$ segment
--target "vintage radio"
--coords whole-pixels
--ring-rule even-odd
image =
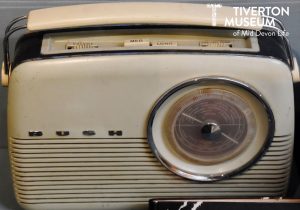
[[[240,36],[235,34],[242,29],[249,32],[274,30],[266,28],[236,28],[224,27],[224,18],[233,14],[233,9],[226,7],[219,8],[215,23],[211,23],[212,9],[204,5],[172,3],[116,3],[106,4],[70,6],[30,11],[29,16],[16,19],[7,28],[4,43],[5,56],[2,75],[2,83],[9,86],[8,103],[8,136],[12,174],[17,201],[26,209],[145,209],[149,198],[242,198],[279,197],[284,196],[287,188],[293,147],[294,117],[293,81],[298,79],[298,69],[286,38],[282,36]],[[16,44],[15,55],[12,60],[9,51],[9,36],[19,29],[27,29],[27,33]],[[26,25],[20,24],[25,19]]]

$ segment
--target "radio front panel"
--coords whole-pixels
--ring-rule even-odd
[[[226,77],[235,79],[256,88],[259,93],[263,95],[273,111],[275,120],[275,136],[290,135],[293,130],[293,105],[293,97],[292,88],[291,74],[286,74],[288,67],[283,63],[274,59],[268,59],[257,57],[252,57],[209,55],[169,54],[144,54],[140,55],[86,56],[55,59],[47,59],[38,61],[26,62],[16,67],[12,74],[9,91],[9,125],[11,137],[24,139],[31,138],[30,131],[42,131],[43,135],[38,138],[81,138],[85,137],[100,138],[147,138],[146,128],[150,112],[156,101],[168,90],[181,83],[194,78],[209,77]],[[57,135],[57,132],[69,131],[67,136]],[[272,74],[264,70],[272,65]],[[255,68],[247,63],[260,63]],[[122,135],[118,136],[116,131],[122,131]],[[92,135],[88,136],[89,129]],[[283,80],[273,79],[279,77]]]

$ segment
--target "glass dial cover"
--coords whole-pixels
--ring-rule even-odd
[[[217,88],[205,88],[203,89],[197,89],[179,99],[171,108],[166,119],[167,119],[165,124],[169,142],[182,155],[192,160],[201,162],[204,164],[214,164],[230,158],[240,153],[248,144],[255,134],[256,128],[255,118],[253,112],[240,96],[229,91]]]

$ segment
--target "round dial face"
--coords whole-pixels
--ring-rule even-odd
[[[254,113],[241,96],[229,90],[221,89],[217,87],[207,87],[205,88],[197,89],[190,92],[179,99],[170,109],[167,115],[166,126],[167,134],[169,143],[179,155],[187,159],[209,165],[219,163],[234,157],[239,154],[244,150],[254,137],[257,129]]]
[[[171,171],[183,177],[194,180],[205,181],[211,181],[220,180],[238,173],[255,164],[255,163],[268,147],[274,134],[274,118],[272,112],[269,106],[262,96],[252,87],[241,82],[225,78],[203,78],[185,82],[171,89],[163,95],[154,107],[150,115],[148,125],[148,140],[152,150],[160,162]]]

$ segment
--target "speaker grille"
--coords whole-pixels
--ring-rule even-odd
[[[104,208],[125,209],[146,206],[149,199],[153,198],[174,197],[241,197],[282,196],[285,192],[288,180],[293,143],[291,135],[283,137],[276,137],[264,157],[253,166],[242,174],[226,180],[210,183],[201,183],[184,179],[171,173],[161,165],[153,155],[149,147],[146,139],[14,139],[10,138],[10,151],[13,177],[15,190],[19,203],[38,207],[56,205],[61,205],[67,208],[72,204],[93,204],[95,208]]]

